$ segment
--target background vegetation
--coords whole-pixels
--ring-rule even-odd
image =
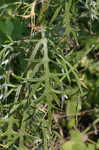
[[[99,150],[99,0],[24,0],[20,1],[10,0],[0,0],[0,150]]]

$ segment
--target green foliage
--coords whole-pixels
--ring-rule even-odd
[[[87,137],[83,137],[85,136],[80,133],[78,132],[80,131],[72,131],[71,134],[71,140],[66,142],[66,143],[62,145],[62,150],[68,150],[66,149],[71,150],[81,150],[79,149],[87,150],[91,150],[89,149],[94,150],[95,150],[95,146],[92,144],[88,144],[88,145],[87,147],[84,143],[84,138],[85,138]]]
[[[1,1],[0,2],[0,150],[52,150],[99,150],[99,100],[99,49],[99,2],[94,0],[66,0],[68,1],[60,0],[43,0],[39,1],[39,0],[30,1],[25,0],[21,1]]]

